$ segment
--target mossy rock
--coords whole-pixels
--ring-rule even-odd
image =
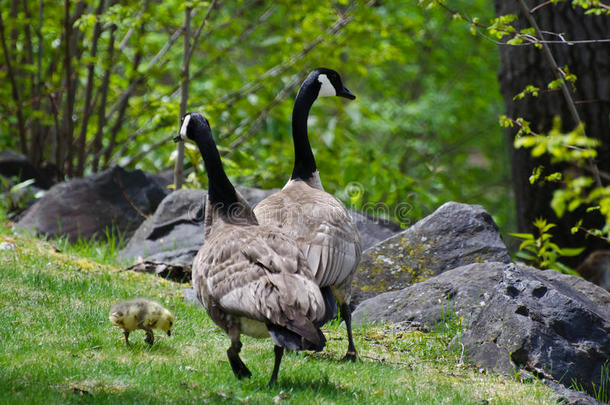
[[[363,252],[360,266],[352,285],[352,308],[366,299],[387,291],[396,291],[451,269],[472,263],[493,262],[510,263],[510,257],[497,227],[490,214],[481,206],[449,202],[441,206],[433,213],[415,224],[410,228],[379,243]]]

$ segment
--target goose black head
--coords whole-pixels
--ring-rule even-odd
[[[339,74],[334,70],[326,68],[316,68],[310,75],[308,79],[310,78],[315,80],[316,86],[319,86],[318,97],[339,96],[352,100],[357,97],[349,90],[345,87]]]
[[[211,131],[209,123],[207,119],[202,114],[198,113],[186,113],[182,118],[179,133],[176,137],[173,138],[174,142],[185,141],[187,138],[193,140],[197,133],[202,133],[206,137],[211,137]]]

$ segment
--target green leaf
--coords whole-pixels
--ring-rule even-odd
[[[532,234],[528,233],[509,233],[509,235],[522,239],[531,240],[535,239],[534,238],[534,236]]]
[[[572,256],[576,256],[582,253],[585,249],[584,247],[582,248],[560,248],[559,252],[561,256],[567,256],[571,257]]]

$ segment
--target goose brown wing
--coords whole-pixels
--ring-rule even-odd
[[[279,232],[268,227],[257,226],[247,227],[227,226],[207,240],[195,259],[193,267],[193,284],[198,294],[202,299],[206,295],[224,311],[237,316],[243,316],[263,322],[288,327],[292,324],[299,325],[303,323],[302,318],[306,318],[311,324],[324,316],[324,302],[318,286],[314,282],[306,260],[295,242]]]
[[[298,242],[306,257],[320,287],[332,285],[343,285],[350,283],[359,262],[361,254],[361,246],[359,234],[349,214],[343,204],[333,196],[323,191],[311,188],[305,182],[291,182],[283,190],[265,199],[255,207],[254,212],[261,224],[267,224],[279,227]]]

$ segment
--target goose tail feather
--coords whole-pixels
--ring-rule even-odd
[[[306,350],[321,351],[324,347],[326,343],[326,339],[320,329],[307,319],[300,319],[302,320],[290,321],[285,327],[280,325],[268,324],[267,327],[272,339],[276,345],[283,347],[287,349],[296,351],[301,350]]]

